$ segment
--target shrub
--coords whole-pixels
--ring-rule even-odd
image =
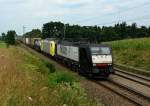
[[[56,71],[55,66],[49,63],[50,62],[45,62],[46,66],[49,70],[50,73],[54,73]]]
[[[48,85],[51,86],[56,85],[62,83],[68,83],[70,85],[74,84],[72,83],[76,81],[74,77],[69,74],[65,72],[56,72],[51,74],[50,73],[49,78]]]

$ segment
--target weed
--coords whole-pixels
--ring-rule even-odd
[[[76,81],[74,77],[69,74],[65,72],[62,72],[58,71],[60,72],[56,72],[54,73],[49,75],[49,81],[48,81],[50,86],[57,85],[61,83],[67,83],[71,85],[74,84],[72,83]]]
[[[49,70],[50,73],[54,73],[56,70],[54,66],[55,65],[50,64],[49,62],[45,62],[46,66]]]

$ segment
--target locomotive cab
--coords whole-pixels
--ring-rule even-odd
[[[82,73],[86,73],[91,76],[98,77],[105,77],[109,76],[110,72],[111,74],[113,70],[113,67],[112,52],[110,47],[105,45],[88,45],[80,47],[80,72]]]

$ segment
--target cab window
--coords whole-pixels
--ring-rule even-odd
[[[91,47],[91,53],[94,55],[107,55],[111,53],[110,48],[108,47]]]

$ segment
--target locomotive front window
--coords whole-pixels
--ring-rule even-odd
[[[91,47],[91,53],[94,55],[109,55],[111,53],[110,48],[106,47]]]

